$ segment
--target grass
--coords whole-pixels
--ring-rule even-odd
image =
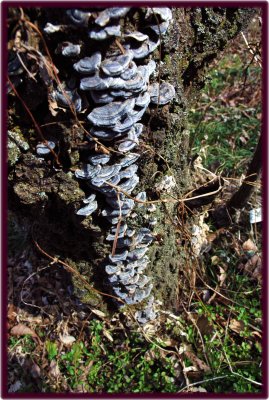
[[[191,139],[193,146],[193,152],[202,155],[204,166],[216,172],[223,171],[224,175],[231,176],[236,172],[238,177],[245,172],[246,166],[249,160],[252,156],[260,134],[260,122],[261,108],[260,99],[253,103],[254,96],[259,97],[260,93],[259,81],[260,77],[260,68],[255,65],[251,65],[245,72],[244,60],[238,54],[225,56],[221,61],[217,69],[212,69],[200,103],[198,108],[191,110],[190,117],[190,123]]]

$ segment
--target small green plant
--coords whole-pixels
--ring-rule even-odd
[[[58,351],[57,344],[52,342],[48,340],[45,343],[46,350],[48,354],[48,357],[49,361],[50,361],[56,358]]]
[[[103,325],[100,321],[94,320],[90,322],[90,334],[88,343],[78,342],[73,344],[70,350],[61,356],[60,368],[64,373],[72,389],[77,388],[81,383],[88,392],[103,392],[112,393],[123,392],[142,393],[158,391],[163,392],[176,392],[180,387],[175,383],[176,379],[173,364],[169,359],[161,359],[159,353],[154,345],[147,342],[139,335],[134,333],[124,340],[117,343],[111,343],[103,334]],[[147,357],[147,352],[152,352],[152,357]]]
[[[211,71],[209,76],[209,80],[204,90],[199,109],[193,109],[189,118],[192,144],[194,153],[198,153],[202,156],[204,166],[215,171],[223,172],[227,176],[233,176],[234,172],[238,176],[245,172],[246,166],[253,153],[258,140],[260,129],[260,120],[261,106],[260,101],[254,108],[252,104],[252,98],[250,95],[247,103],[241,101],[244,88],[243,84],[246,78],[250,87],[257,88],[257,81],[260,75],[260,69],[254,64],[249,67],[246,76],[244,65],[239,55],[229,56],[223,58],[220,62],[218,68]]]

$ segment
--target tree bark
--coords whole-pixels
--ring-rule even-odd
[[[23,81],[17,86],[17,90],[41,128],[46,139],[53,135],[59,142],[59,154],[60,166],[56,164],[52,155],[49,160],[38,160],[35,154],[35,145],[39,141],[31,121],[22,104],[12,91],[9,96],[9,130],[16,133],[15,138],[9,137],[9,207],[19,220],[26,216],[31,225],[34,221],[34,236],[40,246],[53,256],[57,256],[74,267],[99,289],[109,291],[103,282],[104,276],[99,267],[111,249],[105,240],[109,227],[100,217],[81,220],[75,213],[84,197],[84,185],[75,179],[73,172],[80,164],[80,156],[83,151],[84,134],[70,112],[60,112],[54,117],[47,105],[47,91],[52,82],[43,65],[38,65],[31,61],[30,66],[36,74],[36,83],[24,70]],[[156,187],[164,174],[173,175],[177,183],[171,197],[172,199],[183,198],[185,193],[193,189],[192,174],[188,157],[189,145],[188,110],[194,106],[205,83],[206,74],[210,64],[239,32],[246,27],[256,9],[215,7],[213,8],[173,8],[173,21],[168,33],[162,40],[161,47],[154,52],[154,58],[157,63],[159,78],[173,84],[176,90],[176,97],[172,104],[149,109],[142,122],[147,128],[141,149],[140,180],[138,191],[145,190],[151,200],[163,199]],[[158,240],[149,249],[150,266],[147,273],[153,277],[155,297],[163,302],[164,306],[173,310],[179,310],[179,283],[186,264],[186,256],[183,245],[185,238],[179,223],[182,210],[180,202],[157,202],[155,214],[157,221],[154,231]],[[24,9],[24,15],[42,31],[45,22],[61,21],[62,9]],[[46,38],[48,48],[61,80],[68,73],[62,60],[55,52],[56,42]],[[77,295],[85,302],[94,305],[100,302],[100,296],[88,291],[76,280],[75,285]],[[36,46],[48,61],[45,45],[33,28],[22,32],[28,37],[28,45]],[[22,18],[18,9],[9,9],[11,23],[9,41],[14,40],[14,25]],[[143,25],[143,14],[136,9],[128,21],[134,27]],[[143,214],[138,207],[135,223],[142,224]],[[104,298],[104,308],[107,303]]]

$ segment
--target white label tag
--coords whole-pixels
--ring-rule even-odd
[[[253,209],[249,212],[250,222],[251,224],[261,222],[262,220],[262,208],[255,208],[257,209]]]

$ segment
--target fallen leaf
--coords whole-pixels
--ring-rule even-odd
[[[15,326],[10,330],[11,335],[16,336],[30,335],[31,336],[38,339],[39,343],[41,342],[39,337],[38,336],[35,332],[35,331],[23,324],[19,324]]]
[[[258,332],[257,331],[253,331],[252,333],[251,331],[251,334],[260,338],[261,339],[262,339],[262,335]]]
[[[13,304],[8,304],[8,311],[7,316],[9,321],[12,322],[16,319],[17,313],[17,307]]]
[[[199,387],[192,387],[188,388],[188,392],[204,392],[204,393],[208,391],[202,387],[198,386]]]
[[[243,250],[248,252],[249,251],[257,252],[258,250],[257,246],[250,240],[252,239],[248,239],[248,240],[244,242],[242,246]]]
[[[230,319],[229,328],[232,330],[237,333],[239,333],[244,330],[245,326],[244,322],[243,321],[239,321],[235,319],[232,319],[231,321]]]
[[[105,337],[106,336],[107,337],[109,341],[113,342],[113,338],[109,332],[105,329],[103,329],[103,333]]]
[[[244,272],[246,272],[252,276],[252,278],[257,279],[260,284],[262,280],[262,272],[261,274],[262,266],[261,257],[256,254],[253,256],[252,256],[250,260],[248,260],[246,264],[240,264],[240,268],[243,269]]]
[[[103,312],[97,309],[91,309],[92,312],[101,318],[105,318],[106,316],[107,315]]]
[[[54,360],[52,360],[50,364],[49,371],[50,376],[51,374],[54,378],[58,378],[56,377],[60,376],[60,370],[56,361]]]
[[[66,345],[70,345],[74,342],[76,341],[75,337],[74,337],[70,335],[61,335],[60,333],[59,337],[61,342]]]
[[[40,371],[41,371],[39,366],[35,363],[34,362],[31,368],[31,372],[30,370],[32,376],[34,377],[32,378],[39,378],[40,376]]]
[[[193,366],[191,366],[183,368],[183,372],[187,372],[185,373],[193,371],[197,371],[197,368]]]
[[[196,356],[193,352],[187,351],[184,353],[187,357],[199,370],[207,372],[211,371],[210,367],[203,361]]]
[[[224,269],[220,266],[219,265],[220,275],[218,276],[218,280],[220,284],[220,286],[222,286],[225,280],[227,275]]]
[[[220,262],[220,258],[219,257],[215,255],[216,256],[212,256],[211,259],[211,261],[212,265],[216,265]]]
[[[211,322],[208,319],[208,318],[202,315],[202,316],[199,317],[196,323],[202,335],[208,335],[212,334],[213,330],[213,326]]]

